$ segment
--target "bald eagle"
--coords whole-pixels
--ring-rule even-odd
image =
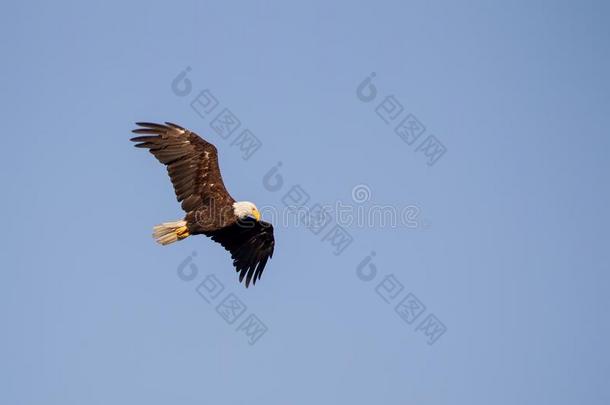
[[[181,220],[163,223],[154,227],[153,235],[158,243],[165,245],[181,240],[191,235],[203,234],[224,247],[231,255],[236,270],[239,274],[239,282],[245,281],[246,288],[260,279],[268,259],[272,257],[275,243],[272,224],[260,220],[260,212],[252,202],[234,200],[224,186],[219,167],[216,147],[193,132],[169,122],[164,125],[144,122],[137,122],[139,127],[131,132],[144,135],[130,139],[140,148],[146,148],[166,167],[177,197],[187,215]]]

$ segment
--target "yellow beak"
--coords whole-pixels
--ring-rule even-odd
[[[254,219],[255,217],[256,221],[260,221],[260,216],[261,218],[260,212],[257,210],[255,210],[253,214],[254,214]]]

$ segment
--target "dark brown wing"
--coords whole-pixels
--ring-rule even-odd
[[[162,163],[166,166],[178,200],[187,213],[197,208],[210,205],[213,199],[217,207],[231,206],[234,200],[227,191],[223,182],[218,163],[217,150],[215,146],[204,140],[195,133],[174,124],[167,122],[163,125],[154,123],[138,122],[137,125],[141,127],[133,130],[135,134],[148,134],[132,138],[131,141],[137,142],[136,147],[147,148]]]
[[[245,276],[245,285],[247,288],[252,280],[254,286],[256,281],[260,279],[268,259],[272,257],[275,245],[273,231],[273,226],[269,223],[262,221],[257,221],[251,218],[246,218],[231,225],[212,232],[204,233],[216,242],[220,243],[226,250],[230,252],[236,271],[240,273],[239,278],[241,283]]]

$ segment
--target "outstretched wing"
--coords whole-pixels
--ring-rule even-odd
[[[245,285],[247,288],[252,280],[254,286],[256,281],[260,279],[268,259],[272,257],[274,249],[274,243],[273,226],[269,223],[262,221],[257,221],[251,218],[246,218],[231,225],[212,232],[205,232],[205,234],[223,246],[226,250],[230,252],[236,271],[240,273],[239,278],[241,283],[245,276]]]
[[[219,206],[232,205],[234,201],[224,186],[218,163],[217,150],[215,146],[201,138],[197,134],[172,123],[166,122],[166,125],[142,122],[135,123],[141,127],[131,131],[137,134],[148,134],[143,136],[133,137],[131,141],[137,142],[136,147],[146,148],[162,163],[166,166],[178,200],[181,204],[184,211],[189,212],[200,207],[210,205],[212,199]]]

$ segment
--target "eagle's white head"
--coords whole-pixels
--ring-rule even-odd
[[[259,221],[261,216],[256,206],[252,202],[246,201],[241,201],[233,203],[234,215],[240,219],[243,219],[247,217],[251,217]]]

